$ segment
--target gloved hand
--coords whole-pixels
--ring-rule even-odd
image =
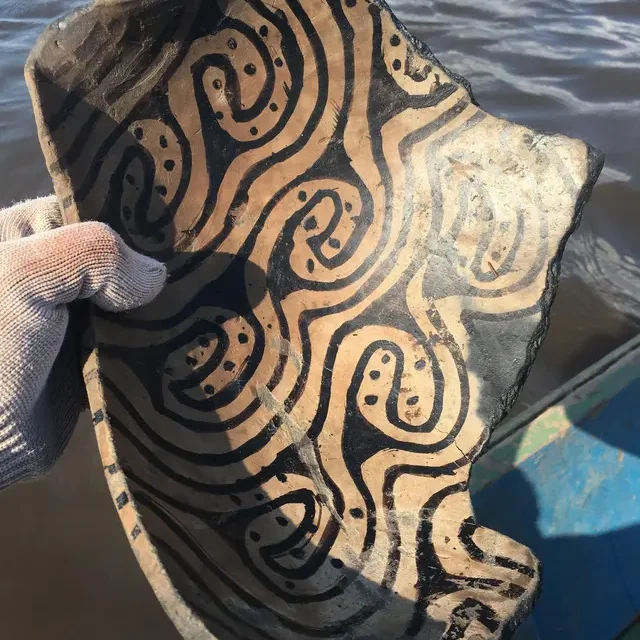
[[[167,274],[163,265],[130,249],[113,230],[100,222],[88,222],[61,227],[62,221],[57,199],[52,196],[21,203],[0,212],[0,489],[14,482],[42,476],[59,457],[86,402],[78,355],[79,337],[68,330],[70,317],[67,305],[76,300],[89,298],[101,308],[110,311],[123,311],[149,303],[163,288]]]

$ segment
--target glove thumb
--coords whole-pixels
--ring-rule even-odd
[[[16,278],[27,282],[13,282],[16,291],[26,291],[32,304],[45,307],[65,305],[79,299],[89,299],[106,311],[124,311],[147,304],[159,294],[166,282],[166,268],[159,262],[136,252],[127,246],[117,233],[105,224],[98,222],[85,222],[66,226],[5,244],[3,249],[13,254]]]

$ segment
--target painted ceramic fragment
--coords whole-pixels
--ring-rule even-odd
[[[535,132],[488,115],[475,104],[467,82],[445,69],[424,45],[414,40],[380,0],[131,1],[98,3],[51,26],[41,38],[26,67],[42,145],[67,221],[98,219],[108,222],[135,248],[167,262],[172,278],[161,298],[147,308],[124,316],[94,314],[95,349],[84,370],[107,479],[131,544],[158,597],[185,638],[489,639],[507,637],[532,606],[539,584],[538,564],[530,550],[475,523],[467,489],[470,470],[494,426],[514,400],[545,332],[563,246],[601,169],[601,155],[578,140]]]

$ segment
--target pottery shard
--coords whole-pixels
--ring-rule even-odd
[[[132,1],[99,3],[53,24],[40,39],[26,67],[42,146],[67,222],[99,219],[111,224],[132,247],[166,262],[172,277],[164,293],[149,307],[120,316],[94,312],[95,349],[84,369],[107,479],[131,544],[161,602],[185,638],[255,639],[356,638],[495,639],[508,634],[531,609],[539,584],[538,562],[527,548],[476,523],[468,494],[469,472],[495,424],[513,402],[545,333],[558,275],[560,254],[602,166],[601,155],[578,140],[533,131],[488,115],[476,105],[466,81],[444,68],[377,0]]]

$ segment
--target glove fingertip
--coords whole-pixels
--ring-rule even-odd
[[[167,270],[164,264],[150,257],[137,252],[127,247],[126,251],[130,254],[131,262],[130,269],[128,273],[133,286],[132,306],[127,306],[127,308],[135,308],[147,304],[157,297],[164,288],[167,280]]]
[[[162,263],[150,257],[137,253],[137,257],[140,263],[139,270],[141,283],[144,280],[144,285],[141,289],[140,306],[149,303],[158,296],[164,288],[166,284],[168,276],[166,266]]]
[[[93,298],[95,304],[107,311],[126,311],[141,307],[153,301],[161,292],[164,288],[167,280],[167,270],[164,264],[152,258],[139,253],[124,244],[121,247],[121,253],[114,265],[114,271],[108,284],[100,289]]]

